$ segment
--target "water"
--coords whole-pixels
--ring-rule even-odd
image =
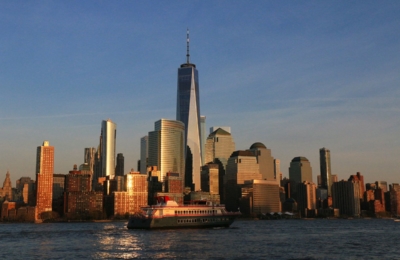
[[[158,230],[128,230],[125,222],[93,223],[61,223],[39,224],[0,224],[0,259],[150,259],[303,259],[400,259],[398,248],[400,241],[400,223],[385,219],[337,220],[320,219],[322,220],[274,220],[252,221],[239,220],[234,222],[231,228],[223,229]]]

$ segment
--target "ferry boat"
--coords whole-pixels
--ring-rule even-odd
[[[197,204],[193,204],[180,206],[177,202],[172,200],[167,196],[157,197],[158,205],[141,207],[141,211],[131,216],[130,217],[127,226],[128,229],[160,229],[183,228],[201,228],[224,227],[229,227],[233,222],[237,216],[241,215],[240,212],[226,212],[224,205],[216,205],[210,202],[197,202]]]

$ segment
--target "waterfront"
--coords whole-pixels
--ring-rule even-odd
[[[37,224],[0,224],[0,259],[129,259],[133,258],[144,259],[154,258],[159,259],[366,259],[399,259],[398,243],[400,239],[400,222],[396,222],[390,219],[360,219],[346,220],[317,219],[313,220],[277,220],[253,221],[237,220],[230,228],[224,229],[151,230],[128,230],[125,222],[91,223],[59,223]]]

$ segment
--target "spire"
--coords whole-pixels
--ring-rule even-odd
[[[190,60],[189,47],[189,40],[190,42],[189,37],[189,30],[187,27],[187,56],[186,54],[187,58],[187,64],[190,64]]]
[[[187,50],[186,59],[187,57],[186,63],[181,64],[180,68],[194,67],[194,68],[196,67],[195,64],[190,63],[190,59],[189,46],[189,40],[190,42],[189,35],[189,30],[187,27]]]

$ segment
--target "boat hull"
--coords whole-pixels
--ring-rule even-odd
[[[236,216],[192,216],[190,217],[186,216],[178,217],[180,216],[168,217],[157,218],[135,217],[136,216],[130,217],[127,227],[129,229],[169,229],[192,228],[204,228],[225,227],[229,227],[234,221]]]

